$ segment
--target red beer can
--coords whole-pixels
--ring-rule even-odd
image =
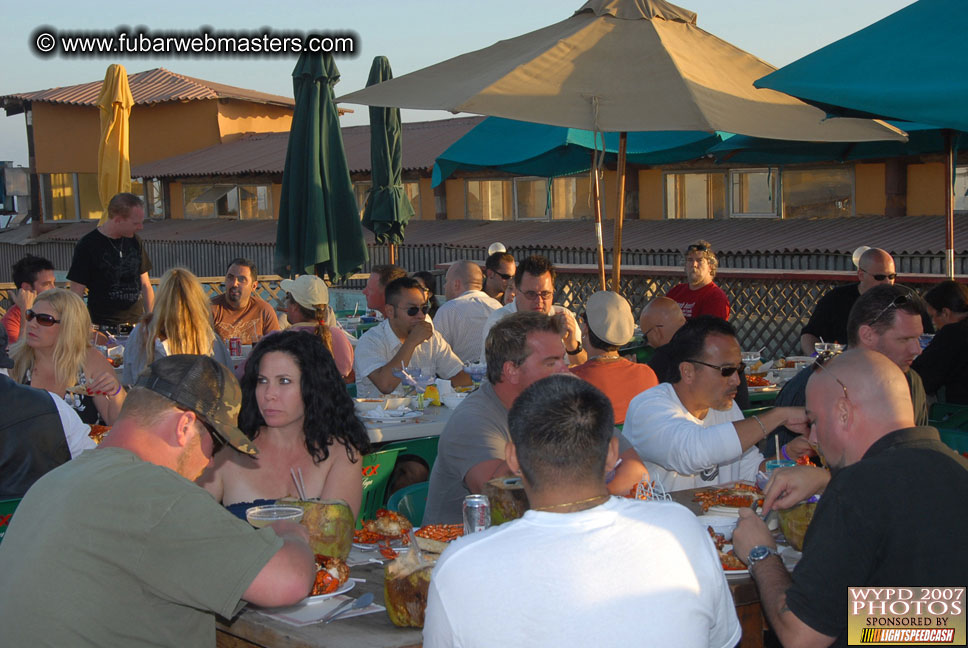
[[[233,337],[229,339],[229,348],[230,356],[234,357],[238,357],[242,356],[242,342],[241,338],[237,337]]]

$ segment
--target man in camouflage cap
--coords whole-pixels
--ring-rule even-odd
[[[278,522],[257,531],[225,510],[194,482],[224,442],[251,455],[257,450],[235,425],[241,392],[233,373],[210,357],[175,354],[152,363],[130,391],[117,422],[98,447],[46,474],[25,494],[0,548],[0,570],[5,584],[0,590],[0,624],[10,645],[213,645],[215,613],[231,619],[246,601],[262,606],[290,605],[307,596],[314,580],[315,567],[305,528],[291,522]]]

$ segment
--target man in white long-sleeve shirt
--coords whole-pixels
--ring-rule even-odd
[[[480,341],[485,323],[492,312],[502,307],[502,304],[487,295],[482,289],[484,277],[479,265],[470,261],[463,260],[453,263],[446,273],[445,294],[447,300],[438,310],[434,318],[434,325],[464,364],[482,361]]]
[[[680,490],[744,480],[754,480],[764,458],[754,445],[780,424],[801,432],[806,432],[806,417],[802,408],[779,408],[745,419],[734,399],[739,382],[738,370],[742,367],[741,350],[731,325],[715,316],[701,316],[686,323],[672,339],[673,382],[661,384],[639,395],[630,403],[623,432],[639,454],[653,478],[659,480],[667,491]]]

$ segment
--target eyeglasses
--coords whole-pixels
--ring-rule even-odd
[[[406,309],[405,314],[411,317],[415,316],[420,312],[427,314],[431,308],[429,303],[425,303],[420,306],[412,306]]]
[[[741,372],[745,370],[746,364],[742,362],[737,366],[727,365],[715,365],[697,360],[686,360],[689,362],[698,364],[718,370],[722,377],[730,377],[738,371]]]
[[[492,272],[502,278],[505,282],[510,280],[512,279],[514,275],[512,274],[507,274],[499,272],[500,271],[493,270]]]
[[[664,328],[664,325],[658,324],[657,324],[647,330],[643,333],[643,338],[647,338],[650,333],[655,330]]]
[[[551,291],[525,291],[521,293],[528,301],[538,301],[539,297],[542,301],[550,301],[553,297],[554,293]]]
[[[862,268],[860,268],[861,271],[867,274],[877,281],[883,281],[887,280],[894,281],[898,275],[896,273],[884,274],[872,274],[866,270]]]
[[[205,428],[211,436],[213,442],[211,455],[213,456],[220,450],[224,447],[225,443],[217,433],[207,424],[203,423]]]
[[[901,294],[896,297],[877,314],[874,318],[869,321],[868,325],[872,325],[877,322],[890,310],[899,308],[906,305],[911,302],[911,299],[906,295]]]
[[[30,322],[36,319],[39,325],[46,327],[50,327],[61,322],[61,320],[55,318],[51,315],[42,313],[37,313],[31,309],[27,309],[25,316],[26,321]]]
[[[709,246],[701,244],[693,244],[687,247],[687,253],[693,251],[705,252],[709,251]]]

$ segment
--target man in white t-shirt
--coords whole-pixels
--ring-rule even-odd
[[[506,459],[513,472],[521,476],[531,509],[520,519],[456,540],[441,556],[431,578],[423,635],[423,646],[581,646],[618,645],[728,648],[736,645],[742,635],[733,601],[712,540],[690,511],[672,502],[646,502],[610,496],[605,483],[606,468],[618,458],[618,441],[613,436],[613,415],[609,399],[589,383],[568,375],[555,375],[534,383],[517,398],[509,413],[511,442],[506,445]]]
[[[755,445],[777,426],[785,425],[792,430],[806,433],[806,417],[802,407],[782,407],[745,419],[734,400],[740,380],[741,352],[733,327],[718,317],[706,315],[692,319],[680,328],[671,341],[671,382],[661,384],[635,397],[629,405],[623,432],[638,452],[653,478],[659,479],[666,491],[680,490],[744,480],[754,480],[764,458]]]
[[[444,290],[447,301],[438,309],[434,319],[434,325],[461,360],[465,363],[476,363],[482,359],[480,341],[484,325],[490,314],[494,311],[502,307],[500,303],[482,291],[484,277],[479,265],[463,259],[452,264],[446,273]]]
[[[559,313],[564,313],[565,330],[562,336],[569,365],[583,364],[587,359],[587,354],[582,347],[582,336],[574,313],[565,307],[553,303],[555,286],[556,270],[553,264],[544,256],[534,255],[523,260],[517,267],[514,275],[515,295],[514,301],[491,313],[484,325],[480,342],[480,357],[484,358],[484,346],[491,327],[503,318],[513,313],[534,311],[552,315]]]
[[[356,346],[354,364],[357,380],[358,397],[370,397],[393,392],[401,383],[401,379],[392,373],[396,370],[419,367],[423,376],[437,376],[451,380],[454,386],[468,386],[472,384],[471,378],[463,369],[463,365],[449,345],[426,317],[429,306],[423,286],[413,278],[403,277],[391,281],[385,289],[387,319],[363,334]]]

